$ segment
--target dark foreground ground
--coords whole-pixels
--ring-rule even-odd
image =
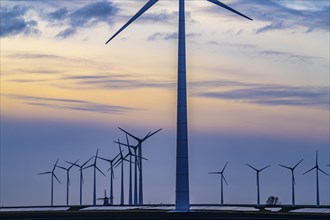
[[[148,220],[153,219],[197,219],[206,220],[219,219],[236,220],[259,219],[268,220],[285,219],[292,220],[296,219],[302,220],[306,219],[313,220],[330,219],[330,214],[315,214],[303,213],[305,214],[297,213],[285,213],[263,212],[254,213],[248,212],[218,211],[197,211],[185,213],[151,210],[138,210],[136,211],[70,211],[26,212],[6,212],[0,213],[0,219],[7,219],[14,220],[12,219],[27,220],[53,220],[57,219],[74,220],[91,220],[98,219],[103,220],[110,219],[108,220],[144,219]]]

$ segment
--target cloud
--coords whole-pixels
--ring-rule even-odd
[[[53,24],[57,24],[66,25],[67,27],[56,35],[57,38],[66,38],[72,36],[77,33],[78,29],[88,27],[94,26],[101,22],[112,24],[113,22],[113,18],[119,11],[118,7],[111,2],[105,1],[99,2],[94,2],[84,5],[79,8],[74,10],[70,9],[64,7],[51,12],[46,15],[45,19]]]
[[[268,58],[274,60],[278,60],[282,62],[297,63],[308,63],[310,64],[321,63],[324,67],[328,68],[328,61],[323,59],[323,58],[313,56],[301,55],[289,52],[278,51],[265,49],[260,48],[258,45],[252,44],[247,44],[225,43],[219,43],[215,41],[209,41],[209,43],[220,47],[223,49],[230,49],[239,50],[239,53],[249,54],[249,57],[254,57],[256,56],[264,58]]]
[[[253,84],[231,81],[217,81],[209,83],[205,82],[201,85],[196,83],[195,87],[204,87],[208,86],[209,89],[202,89],[203,91],[194,93],[193,96],[223,99],[246,102],[262,105],[271,106],[291,106],[312,107],[324,109],[329,109],[330,105],[329,98],[329,87],[302,87],[281,85],[263,84]],[[210,89],[209,88],[216,85],[221,84],[222,91],[216,88]]]
[[[231,7],[254,19],[254,21],[262,21],[268,24],[261,26],[254,31],[258,34],[276,30],[296,30],[301,29],[307,32],[323,30],[321,31],[329,31],[330,20],[329,19],[330,8],[329,1],[310,1],[306,0],[302,1],[287,1],[269,0],[265,1],[259,0],[237,0],[232,3],[228,4]],[[219,7],[212,5],[207,9],[208,12],[219,13]],[[226,16],[238,16],[233,13],[229,12],[223,14]]]
[[[27,105],[41,106],[54,109],[65,109],[77,111],[84,111],[101,113],[112,114],[121,114],[129,111],[138,110],[138,109],[120,106],[114,105],[103,104],[81,100],[71,99],[52,98],[32,96],[19,95],[7,94],[1,94],[16,99],[23,100]]]
[[[174,40],[178,39],[178,33],[176,32],[169,33],[167,32],[158,32],[151,35],[147,38],[147,41],[164,40]],[[186,36],[186,38],[191,38],[195,37],[200,36],[200,34],[194,33],[187,33]]]
[[[1,18],[0,21],[0,37],[6,37],[15,35],[23,33],[25,35],[36,35],[40,33],[41,32],[37,29],[38,23],[37,21],[31,19],[25,18],[25,16],[28,10],[27,8],[18,6],[11,7],[1,6],[0,9]]]

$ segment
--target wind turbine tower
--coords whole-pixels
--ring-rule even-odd
[[[69,204],[69,189],[70,181],[69,172],[72,167],[78,162],[78,160],[76,161],[72,164],[70,163],[71,165],[67,168],[57,165],[57,167],[58,167],[66,171],[67,177],[67,186],[66,184],[67,188],[66,203],[67,207]]]
[[[260,203],[260,195],[259,180],[259,173],[265,169],[271,166],[269,165],[261,169],[257,169],[250,165],[246,163],[246,165],[250,167],[251,168],[256,171],[256,175],[257,179],[256,177],[257,187],[257,204],[259,207]]]
[[[142,143],[155,134],[162,130],[163,129],[158,129],[158,130],[152,133],[150,132],[142,139],[139,138],[135,136],[130,133],[119,127],[119,129],[137,141],[138,143],[137,148],[138,146],[138,157],[139,175],[139,192],[138,203],[139,205],[143,205],[143,182],[142,177],[143,179],[142,170],[143,170],[142,167]]]
[[[82,205],[82,192],[83,176],[83,169],[85,166],[93,157],[91,157],[91,158],[84,163],[85,164],[80,165],[67,161],[66,162],[75,166],[79,168],[80,168],[80,205]]]
[[[228,185],[228,184],[224,176],[224,174],[223,174],[226,167],[228,163],[227,161],[225,165],[222,170],[223,171],[217,172],[209,172],[209,174],[220,174],[221,176],[221,205],[222,205],[224,204],[223,199],[223,182],[224,180],[227,185]]]
[[[316,171],[316,201],[318,207],[320,205],[319,192],[319,171],[320,171],[326,175],[329,176],[328,174],[321,169],[319,168],[318,163],[318,151],[316,151],[316,163],[314,167],[302,174],[304,175],[309,172],[313,170],[314,168]]]
[[[53,206],[53,182],[54,182],[53,180],[54,176],[56,180],[61,184],[61,183],[57,177],[54,172],[57,166],[57,164],[59,159],[57,159],[57,160],[53,167],[52,171],[40,173],[38,173],[38,175],[49,174],[51,174],[51,206]]]
[[[287,169],[291,171],[292,181],[292,204],[294,207],[295,203],[295,190],[294,186],[296,183],[294,173],[295,168],[304,160],[302,158],[294,167],[290,167],[283,165],[279,164],[279,166],[280,166]]]
[[[110,163],[110,168],[109,167],[108,171],[110,170],[110,205],[113,205],[113,186],[114,172],[113,167],[114,169],[114,164],[117,163],[116,159],[117,159],[119,155],[120,157],[120,153],[116,155],[112,160],[103,158],[101,157],[97,157],[100,159],[106,161]]]
[[[96,155],[94,157],[94,163],[82,169],[88,169],[86,168],[94,167],[94,178],[93,193],[93,204],[95,207],[96,203],[96,170],[97,170],[104,176],[106,175],[98,168],[96,164],[98,156],[98,150],[97,148]]]
[[[189,185],[188,152],[188,137],[187,114],[187,105],[186,82],[186,57],[185,34],[185,0],[178,0],[179,4],[178,47],[178,73],[177,96],[177,121],[176,164],[176,198],[175,202],[177,211],[189,211],[190,206],[189,199]],[[135,20],[155,4],[159,0],[149,0],[136,14],[113,35],[106,43],[108,43]],[[253,20],[246,16],[217,0],[206,0],[212,3],[224,8],[245,18],[251,20]],[[142,199],[142,188],[140,188],[140,203]]]

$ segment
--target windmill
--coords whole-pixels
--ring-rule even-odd
[[[67,161],[66,162],[75,166],[79,168],[80,168],[80,205],[82,205],[82,192],[83,176],[83,169],[85,166],[93,157],[92,157],[89,159],[84,163],[82,165],[78,165],[78,164]]]
[[[93,204],[95,207],[96,203],[96,170],[97,170],[104,176],[106,175],[98,168],[96,164],[98,156],[98,150],[97,148],[96,155],[94,157],[94,163],[88,166],[83,168],[84,169],[91,168],[89,167],[94,167],[94,178],[93,193]]]
[[[142,170],[142,143],[155,134],[162,130],[163,129],[159,129],[152,133],[150,132],[143,138],[142,139],[138,138],[130,133],[119,127],[119,129],[134,139],[138,142],[137,148],[138,148],[138,159],[139,173],[139,192],[138,203],[139,205],[143,205],[143,182],[142,177],[143,179]]]
[[[304,160],[302,158],[295,166],[291,167],[290,167],[283,165],[280,164],[278,165],[284,168],[289,169],[291,171],[292,181],[292,204],[294,207],[295,203],[295,190],[294,185],[296,184],[295,180],[294,171],[297,166]]]
[[[178,76],[177,99],[177,141],[176,146],[177,150],[176,161],[176,210],[181,211],[188,211],[190,206],[189,201],[189,185],[188,162],[188,139],[187,116],[187,105],[186,82],[186,64],[185,31],[185,0],[179,0],[179,8],[178,53]],[[109,39],[106,43],[107,44],[113,39],[122,31],[157,2],[159,0],[149,0],[140,10]],[[239,15],[247,19],[252,20],[252,19],[224,4],[217,0],[206,0]],[[139,197],[141,204],[143,200],[141,187],[140,189],[140,197]]]
[[[223,171],[217,172],[209,172],[209,174],[220,174],[221,176],[221,205],[225,204],[223,202],[223,182],[224,180],[227,185],[228,185],[228,184],[224,176],[224,174],[223,174],[226,167],[228,163],[227,161],[225,165],[222,170]]]
[[[66,187],[67,186],[66,204],[68,207],[69,203],[69,187],[70,181],[69,172],[72,167],[79,161],[77,160],[67,168],[57,165],[56,166],[61,169],[65,170],[67,175],[67,183]]]
[[[258,207],[260,204],[260,196],[259,181],[259,173],[265,169],[271,166],[272,165],[269,165],[261,169],[257,169],[250,165],[246,163],[246,165],[250,167],[251,168],[256,171],[256,175],[257,189],[257,203]]]
[[[318,151],[316,151],[316,163],[314,167],[302,174],[304,175],[313,170],[314,168],[316,171],[316,203],[318,207],[320,205],[319,196],[319,171],[320,171],[326,175],[329,176],[328,174],[321,169],[319,168],[318,163]]]
[[[100,157],[97,157],[100,159],[106,161],[110,163],[110,168],[109,167],[108,171],[110,170],[110,198],[109,196],[110,200],[110,205],[113,205],[113,186],[114,172],[113,167],[114,169],[114,165],[117,161],[116,160],[120,154],[120,153],[116,155],[112,160]]]
[[[54,172],[57,166],[58,160],[60,159],[57,159],[57,160],[53,167],[52,171],[44,172],[42,173],[38,173],[38,175],[51,174],[51,206],[53,206],[53,182],[54,182],[53,180],[54,176],[56,180],[61,184],[61,183],[57,177]]]

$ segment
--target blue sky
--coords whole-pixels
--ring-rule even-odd
[[[145,143],[143,155],[150,160],[144,163],[145,203],[173,203],[175,188],[175,148],[177,49],[177,1],[160,1],[108,45],[103,44],[147,1],[1,1],[1,170],[0,203],[5,206],[26,205],[44,205],[49,203],[50,182],[48,176],[38,176],[37,173],[50,170],[58,157],[62,166],[66,166],[65,160],[84,162],[99,149],[101,156],[111,158],[117,154],[119,148],[112,142],[118,138],[125,140],[125,135],[116,127],[120,126],[142,137],[151,130],[164,129]],[[226,176],[229,185],[225,187],[225,203],[256,203],[255,173],[244,164],[249,163],[258,167],[273,165],[261,174],[261,202],[265,202],[269,195],[277,195],[282,203],[290,203],[290,173],[278,166],[279,163],[292,166],[302,158],[303,162],[297,169],[297,204],[315,204],[315,182],[314,173],[300,175],[315,164],[315,151],[319,150],[319,165],[325,172],[330,173],[329,126],[329,1],[325,0],[268,0],[228,0],[224,2],[255,20],[249,22],[206,1],[192,1],[186,0],[187,61],[189,132],[189,150],[191,203],[218,203],[220,199],[219,179],[207,172],[220,170],[228,160]],[[63,184],[55,184],[55,204],[65,204],[65,173],[60,170],[55,170]],[[85,171],[84,204],[92,203],[92,171]],[[329,177],[320,174],[321,204],[329,204]],[[71,204],[79,203],[78,170],[74,170],[72,174]],[[108,177],[98,176],[98,197],[103,196],[104,189],[108,189]],[[115,203],[119,203],[119,169],[115,169]],[[100,168],[106,172],[108,164],[100,162]]]

